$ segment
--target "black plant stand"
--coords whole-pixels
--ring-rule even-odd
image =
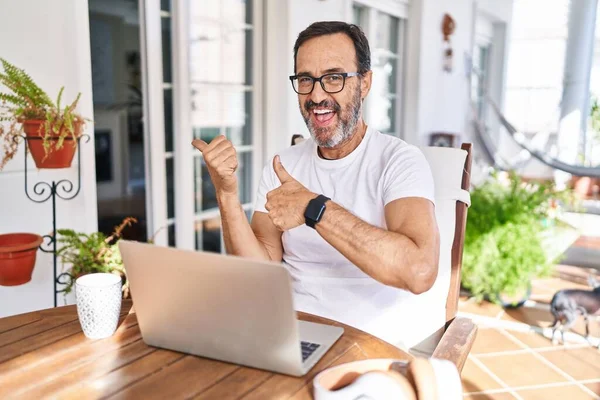
[[[23,139],[25,142],[25,155],[24,159],[25,169],[24,173],[25,177],[25,193],[30,200],[36,203],[43,203],[51,199],[52,201],[52,233],[43,236],[44,242],[39,246],[40,250],[46,253],[52,253],[53,257],[53,269],[54,307],[57,306],[57,295],[65,290],[57,290],[57,283],[64,285],[68,283],[60,280],[64,277],[69,279],[73,278],[67,273],[63,273],[57,276],[57,245],[56,236],[57,232],[56,223],[56,197],[67,201],[73,199],[79,194],[81,187],[81,153],[79,147],[82,138],[87,143],[91,138],[87,135],[83,135],[77,139],[77,187],[70,180],[64,179],[58,181],[46,182],[38,182],[33,187],[33,197],[30,193],[28,182],[28,164],[27,160],[28,148],[28,140],[42,140],[42,137],[31,137],[21,136],[14,138],[17,140]],[[73,140],[68,138],[65,140]]]

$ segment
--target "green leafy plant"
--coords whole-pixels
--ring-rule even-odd
[[[503,181],[499,173],[494,173],[491,179],[471,191],[471,206],[468,211],[461,279],[463,287],[469,290],[479,301],[485,297],[497,303],[501,294],[513,296],[526,289],[533,278],[547,276],[551,271],[551,266],[557,260],[550,260],[543,246],[543,234],[553,223],[553,215],[560,201],[572,201],[569,191],[557,191],[552,183],[525,183],[514,173],[509,173]]]
[[[65,294],[71,291],[76,279],[83,275],[93,273],[112,273],[121,276],[123,284],[123,298],[129,297],[129,285],[121,256],[118,247],[118,242],[121,238],[122,232],[127,226],[137,222],[136,218],[129,217],[124,219],[120,225],[116,227],[113,233],[107,237],[102,232],[95,232],[91,234],[80,233],[70,229],[65,229],[57,230],[58,237],[57,242],[62,245],[57,251],[57,255],[63,264],[68,264],[71,266],[69,272],[63,273],[68,276],[68,280],[65,290]]]
[[[0,92],[0,139],[4,140],[3,151],[3,156],[0,162],[0,171],[13,158],[18,149],[18,143],[15,137],[22,135],[22,123],[29,120],[43,121],[37,134],[42,137],[46,156],[54,150],[62,148],[66,139],[71,138],[75,140],[81,135],[81,127],[85,123],[85,119],[75,112],[81,94],[79,93],[74,101],[63,108],[61,104],[64,88],[62,87],[57,96],[56,103],[51,100],[44,90],[40,88],[26,72],[10,63],[6,59],[0,58],[3,70],[0,74],[0,83],[6,88],[8,92]]]

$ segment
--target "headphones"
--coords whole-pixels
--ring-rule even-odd
[[[409,362],[400,360],[388,359],[375,359],[351,362],[327,369],[318,374],[313,381],[314,400],[461,400],[463,396],[460,376],[454,364],[449,361],[440,359],[416,358]]]

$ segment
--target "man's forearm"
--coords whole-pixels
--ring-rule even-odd
[[[429,289],[432,278],[430,264],[426,249],[419,248],[415,242],[406,236],[370,225],[332,201],[327,201],[327,208],[322,220],[317,225],[317,232],[329,243],[364,272],[384,284],[408,290],[415,293],[420,293]]]
[[[226,253],[243,257],[267,260],[271,260],[270,256],[266,248],[256,237],[250,225],[237,195],[218,195],[217,198],[221,215],[222,227]]]

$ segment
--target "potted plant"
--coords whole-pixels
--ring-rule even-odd
[[[600,144],[600,104],[596,96],[592,95],[590,99],[590,112],[588,116],[587,125],[586,150],[578,156],[578,160],[581,165],[594,167],[600,164],[598,148]],[[582,199],[591,198],[597,198],[600,193],[600,178],[583,176],[572,176],[571,181],[571,185],[577,195]]]
[[[39,246],[43,240],[40,235],[31,233],[10,233],[10,234],[0,234],[0,285],[5,286],[14,286],[23,284],[29,282],[31,279],[36,260],[37,251]]]
[[[461,278],[462,286],[466,289],[479,301],[485,299],[507,306],[521,306],[529,295],[533,278],[546,276],[551,273],[553,264],[560,255],[548,249],[548,232],[558,227],[563,230],[565,224],[555,218],[559,200],[570,200],[570,191],[557,191],[552,183],[523,182],[515,173],[493,173],[491,178],[471,191],[471,206],[468,212]]]
[[[83,275],[93,273],[112,273],[120,276],[123,283],[123,297],[127,298],[129,294],[129,286],[124,265],[118,247],[118,242],[122,235],[122,231],[133,223],[138,221],[134,218],[128,217],[117,227],[111,235],[107,237],[101,232],[95,232],[91,234],[87,234],[68,229],[57,230],[58,238],[58,243],[62,245],[57,251],[57,257],[60,257],[62,263],[71,265],[69,271],[61,274],[68,277],[64,293],[71,292],[76,279]]]
[[[14,157],[18,149],[17,137],[25,132],[31,154],[38,168],[66,168],[70,166],[77,146],[77,139],[81,136],[85,119],[75,111],[81,94],[78,94],[74,101],[62,108],[61,103],[64,87],[60,89],[55,103],[32,79],[25,71],[0,58],[3,70],[0,74],[0,82],[8,91],[4,93],[0,92],[0,138],[4,141],[3,156],[0,162],[0,171]]]

